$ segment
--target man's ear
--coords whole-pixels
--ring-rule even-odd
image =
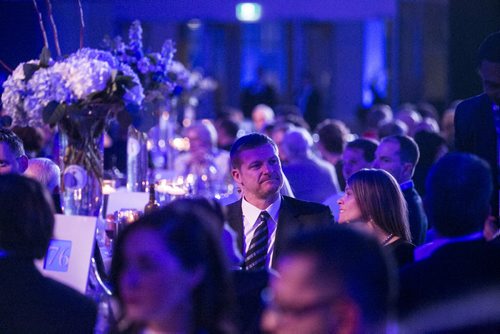
[[[331,308],[332,316],[332,320],[336,322],[330,328],[335,328],[335,332],[340,334],[357,333],[361,332],[362,324],[361,310],[353,301],[349,300],[343,300],[334,304]]]
[[[411,163],[407,162],[403,164],[403,168],[405,176],[409,179],[411,179],[413,175],[414,171],[414,167],[416,167]]]
[[[29,161],[28,157],[25,155],[23,155],[19,157],[18,156],[17,160],[19,168],[19,173],[22,174],[25,172],[28,167]]]
[[[241,183],[241,176],[240,172],[237,168],[233,168],[231,171],[231,174],[235,182],[240,185]]]

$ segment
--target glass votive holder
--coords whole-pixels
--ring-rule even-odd
[[[142,213],[142,212],[136,209],[120,209],[120,210],[114,212],[114,219],[116,226],[116,234],[117,236],[122,232],[126,225],[130,224],[134,222],[139,218]]]
[[[111,193],[117,192],[116,191],[116,180],[107,179],[102,181],[102,191],[103,195],[108,195]]]
[[[183,183],[182,184],[182,179],[177,178],[176,180],[160,179],[156,184],[155,188],[157,195],[157,199],[160,205],[164,205],[173,200],[177,198],[185,197],[188,194]]]

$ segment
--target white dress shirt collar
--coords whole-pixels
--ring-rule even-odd
[[[278,221],[279,210],[281,203],[281,196],[278,196],[278,199],[269,206],[264,210],[258,208],[250,203],[243,197],[242,200],[242,210],[243,216],[245,221],[256,223],[259,216],[262,211],[267,211],[270,216],[274,222]]]

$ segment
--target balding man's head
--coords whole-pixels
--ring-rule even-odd
[[[0,174],[9,174],[7,173],[21,174],[25,171],[28,165],[28,159],[25,153],[22,141],[20,139],[15,133],[10,130],[6,129],[0,128]]]

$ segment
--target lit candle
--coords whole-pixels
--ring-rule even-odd
[[[186,195],[186,190],[179,186],[170,186],[170,189],[168,190],[168,194],[176,196],[182,196]]]
[[[164,179],[160,180],[156,186],[156,191],[165,194],[176,196],[182,196],[187,194],[186,190],[185,190],[183,185],[178,183],[174,184],[167,180]]]
[[[103,180],[102,191],[103,195],[108,195],[111,193],[117,192],[114,186],[115,182],[114,180]]]
[[[168,188],[169,186],[167,182],[168,182],[167,180],[163,179],[156,184],[155,189],[157,192],[165,194],[168,193]]]

